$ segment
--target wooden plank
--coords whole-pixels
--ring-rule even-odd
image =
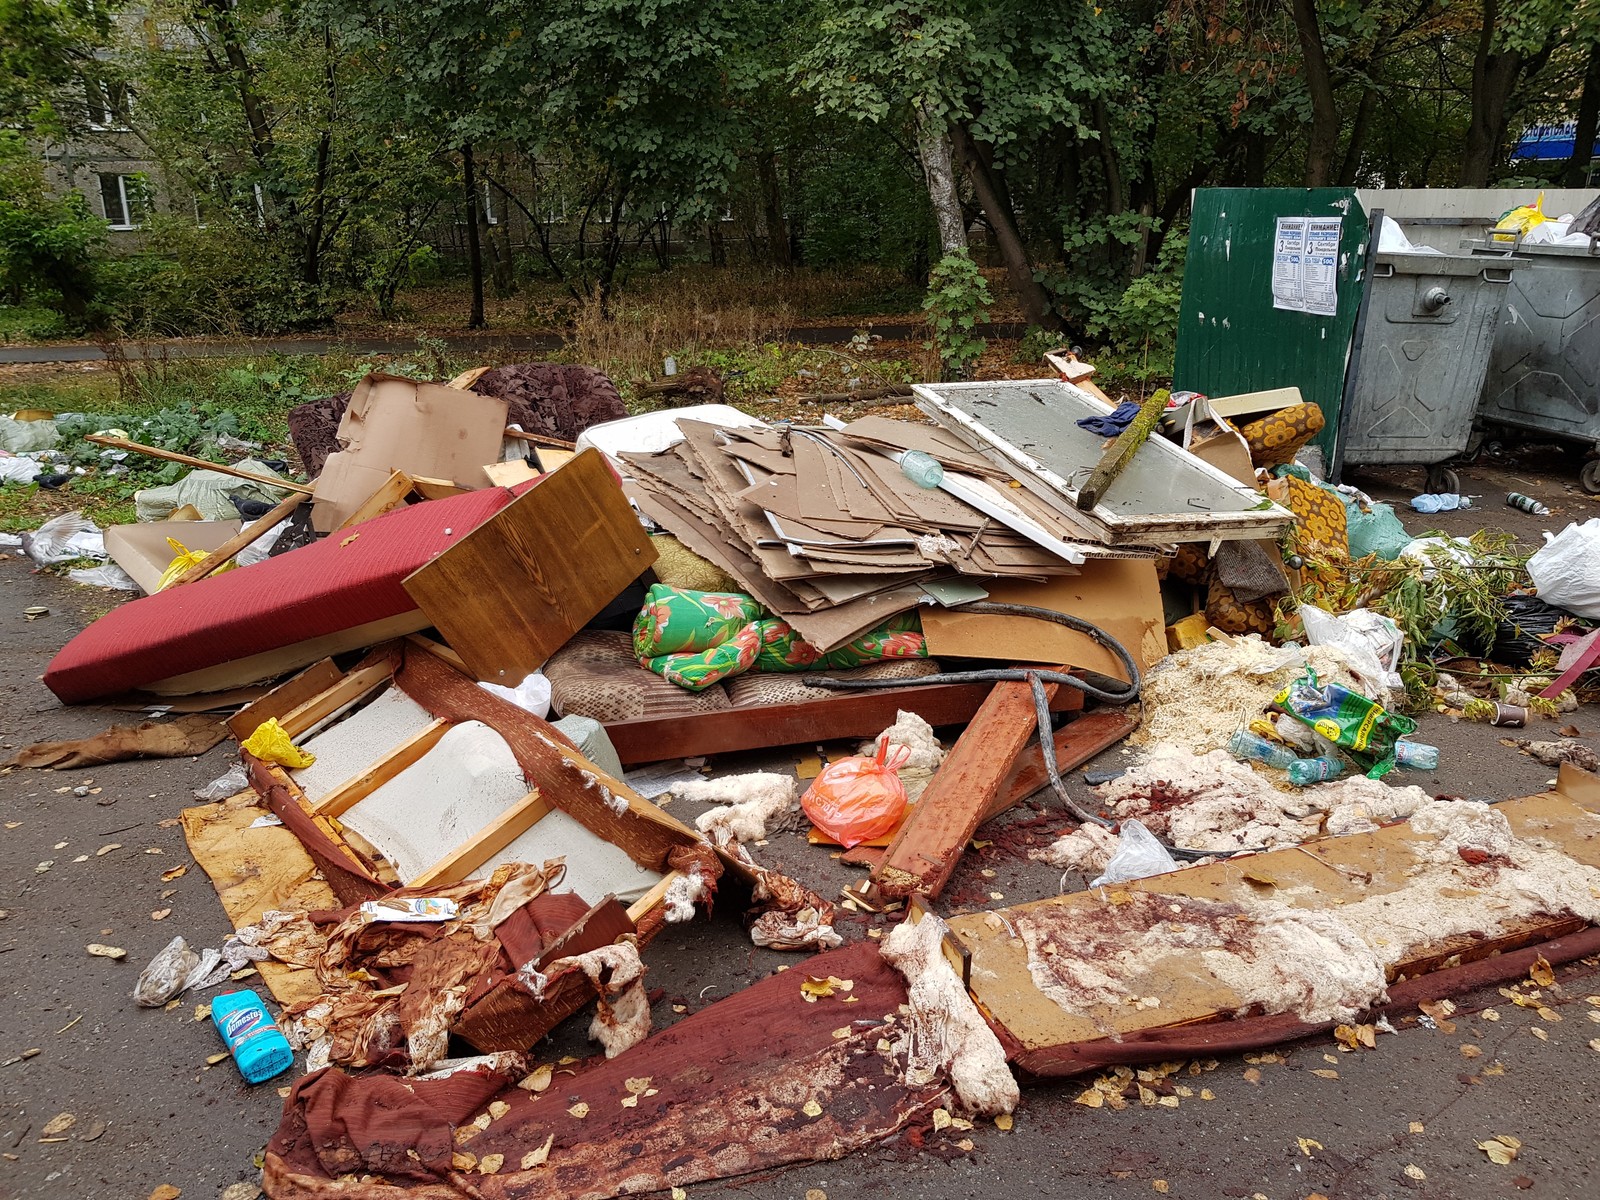
[[[481,680],[514,684],[535,670],[657,559],[656,552],[599,451],[588,451],[552,474],[403,581],[408,593]]]
[[[313,812],[317,815],[331,818],[338,817],[426,755],[452,726],[444,720],[436,720],[402,742],[376,763],[333,789],[313,804]]]
[[[551,811],[553,807],[536,787],[464,842],[454,848],[415,878],[409,886],[417,887],[454,884],[462,881],[491,857],[509,845]]]
[[[915,894],[936,897],[950,877],[959,858],[999,792],[1016,759],[1034,731],[1036,720],[1033,692],[1029,683],[1008,681],[996,684],[933,778],[870,878],[876,893],[886,898],[902,898]],[[1046,684],[1047,693],[1053,696],[1059,685]]]
[[[279,718],[279,723],[291,739],[297,738],[342,707],[362,698],[389,680],[393,673],[393,663],[383,662],[359,669],[341,677],[337,683],[299,705]]]
[[[574,451],[556,448],[535,446],[535,453],[540,469],[545,472],[551,472],[567,464],[575,455]]]
[[[262,475],[187,455],[165,450],[102,434],[89,434],[84,440],[97,444],[176,462],[190,466],[256,482],[281,490],[301,493],[308,496],[313,494],[313,486],[293,482],[286,479]]]
[[[412,482],[415,490],[424,500],[434,500],[447,498],[470,490],[451,481],[413,475]]]
[[[1124,711],[1107,709],[1088,713],[1073,720],[1055,731],[1053,739],[1059,773],[1063,776],[1128,736],[1138,727],[1138,722]],[[983,817],[986,822],[1025,800],[1049,784],[1038,742],[1033,740],[1022,752]]]
[[[838,693],[828,698],[789,704],[746,707],[681,716],[643,718],[609,723],[604,727],[624,766],[676,757],[707,755],[840,739],[874,737],[894,721],[898,710],[915,712],[937,728],[970,722],[995,684],[979,684],[945,684]],[[1053,712],[1077,711],[1083,707],[1083,694],[1075,689],[1061,688],[1051,703]]]
[[[627,908],[629,919],[636,923],[661,902],[672,885],[680,876],[681,872],[674,870],[667,873],[647,892]]]
[[[451,379],[444,386],[459,390],[469,390],[476,381],[492,367],[486,365],[467,369]]]
[[[463,674],[471,674],[463,660],[452,649],[421,634],[410,634],[406,640],[433,655],[448,663]]]
[[[338,532],[403,506],[414,488],[414,480],[404,471],[396,470],[332,532]]]
[[[330,657],[316,663],[239,711],[228,721],[229,729],[238,741],[245,741],[260,724],[271,718],[281,718],[291,711],[326,691],[340,681],[344,675]]]
[[[519,459],[514,461],[490,464],[484,467],[484,473],[493,486],[509,487],[538,478],[541,472],[528,465],[525,461]]]
[[[169,588],[185,585],[206,577],[220,569],[247,547],[292,514],[307,499],[303,493],[295,493],[211,552],[201,561],[194,564],[169,584]]]

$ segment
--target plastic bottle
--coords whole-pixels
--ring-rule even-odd
[[[1550,510],[1547,506],[1531,497],[1517,492],[1512,492],[1507,495],[1506,501],[1507,505],[1528,513],[1542,516],[1550,514]]]
[[[1416,512],[1428,514],[1471,508],[1471,498],[1463,495],[1447,493],[1432,494],[1426,493],[1414,497],[1411,502],[1412,507]]]
[[[1297,759],[1288,766],[1289,781],[1298,787],[1339,777],[1345,770],[1344,760],[1329,754],[1325,754],[1315,758]]]
[[[900,460],[900,466],[903,473],[917,485],[924,488],[937,488],[943,479],[943,467],[936,459],[924,452],[917,450],[909,450],[904,452]]]
[[[1431,771],[1437,769],[1439,761],[1439,751],[1437,747],[1425,744],[1401,740],[1396,743],[1395,750],[1397,764],[1402,767],[1418,770]]]
[[[1249,730],[1237,730],[1229,737],[1228,750],[1237,758],[1257,761],[1278,769],[1287,769],[1298,760],[1291,748],[1275,743]]]
[[[246,989],[214,997],[211,1008],[213,1021],[247,1083],[256,1084],[272,1078],[293,1065],[295,1054],[254,990]]]

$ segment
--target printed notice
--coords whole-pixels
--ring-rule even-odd
[[[1290,311],[1304,311],[1302,259],[1304,255],[1307,219],[1300,217],[1279,217],[1277,221],[1272,283],[1273,307]]]
[[[1337,268],[1342,221],[1339,216],[1307,219],[1302,264],[1303,268],[1302,295],[1305,312],[1332,317],[1337,312]]]

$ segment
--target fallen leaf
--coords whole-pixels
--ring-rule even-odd
[[[491,1175],[499,1172],[504,1162],[504,1155],[499,1153],[493,1153],[484,1156],[478,1163],[477,1169],[480,1174]]]
[[[1410,1178],[1421,1182],[1427,1178],[1425,1172],[1414,1164],[1408,1164],[1404,1169],[1404,1173]]]
[[[1500,1015],[1497,1009],[1493,1008],[1486,1008],[1479,1015],[1484,1019],[1493,1022],[1498,1022],[1500,1019]]]
[[[175,998],[167,1003],[164,1007],[164,1011],[171,1011],[180,1006],[181,1000]]]
[[[150,1193],[149,1200],[176,1200],[182,1193],[181,1188],[168,1184],[163,1184],[158,1186]]]
[[[1160,1194],[1168,1194],[1170,1190],[1168,1182],[1163,1179],[1156,1179],[1152,1181],[1152,1187],[1154,1191]]]
[[[93,943],[86,946],[86,950],[90,955],[117,960],[125,959],[127,951],[123,948]]]
[[[75,1114],[68,1112],[63,1112],[54,1117],[41,1128],[41,1136],[48,1137],[55,1137],[70,1129],[76,1122]]]
[[[477,1157],[469,1152],[456,1151],[452,1153],[451,1164],[456,1170],[465,1171],[471,1171],[477,1164]]]
[[[229,978],[233,981],[239,981],[256,974],[256,968],[252,967],[249,967],[230,973]]]
[[[148,855],[164,855],[164,850],[158,847],[151,847],[144,850],[144,853]]]
[[[261,1189],[257,1184],[247,1181],[241,1181],[230,1185],[220,1193],[219,1200],[255,1200],[262,1195]]]
[[[623,1098],[620,1103],[622,1107],[631,1108],[637,1107],[639,1100],[638,1095],[630,1095]]]
[[[580,1102],[568,1108],[569,1115],[577,1119],[583,1119],[589,1114],[589,1105],[585,1102]]]
[[[831,997],[837,992],[849,992],[853,987],[853,980],[844,980],[834,976],[822,978],[807,975],[803,977],[800,987],[802,997],[806,1002],[813,1003],[819,998]]]
[[[536,1093],[542,1093],[550,1087],[553,1077],[553,1067],[548,1064],[542,1064],[520,1080],[517,1086],[522,1089]]]
[[[802,1112],[806,1115],[813,1118],[820,1117],[823,1111],[822,1106],[814,1099],[807,1101],[802,1107]]]
[[[1600,1039],[1591,1039],[1588,1043],[1589,1048],[1595,1052],[1600,1053]]]
[[[838,1028],[832,1031],[832,1037],[835,1039],[844,1039],[851,1036],[851,1030],[848,1026]]]
[[[1254,1085],[1259,1085],[1262,1078],[1262,1073],[1257,1067],[1249,1067],[1243,1073],[1243,1077],[1245,1081]]]
[[[1550,963],[1541,955],[1536,958],[1529,971],[1529,978],[1533,984],[1541,988],[1554,986],[1555,976]]]
[[[945,1109],[941,1107],[933,1110],[932,1117],[933,1128],[937,1132],[949,1127],[951,1124],[951,1114]]]
[[[972,1140],[968,1138],[963,1138],[955,1144],[961,1151],[970,1153],[974,1148],[974,1144]]]
[[[548,1160],[549,1154],[553,1144],[554,1137],[551,1133],[542,1146],[524,1155],[521,1160],[521,1168],[525,1170],[544,1165]]]
[[[1014,1123],[1012,1115],[1008,1113],[1001,1113],[994,1118],[994,1123],[997,1129],[1003,1132],[1007,1132],[1013,1129]]]
[[[1560,1013],[1547,1007],[1541,1007],[1536,1010],[1539,1017],[1549,1023],[1558,1023],[1563,1019]]]
[[[1548,1040],[1549,1034],[1541,1028],[1534,1027],[1529,1030],[1532,1035],[1540,1040]]]
[[[1313,1069],[1311,1073],[1319,1077],[1327,1079],[1340,1079],[1339,1072],[1333,1069]]]
[[[170,907],[152,911],[150,915],[153,921],[162,921],[171,914],[172,910]]]
[[[510,1106],[507,1102],[500,1100],[495,1100],[489,1104],[488,1113],[492,1120],[498,1120],[505,1116],[510,1110]]]
[[[805,1196],[805,1200],[828,1200],[827,1194],[824,1190],[817,1188],[807,1189]]]
[[[1489,1160],[1499,1165],[1508,1165],[1517,1158],[1521,1143],[1513,1138],[1509,1138],[1505,1135],[1497,1135],[1490,1140],[1476,1143],[1477,1148],[1485,1152]]]
[[[1214,1092],[1208,1088],[1202,1088],[1199,1094],[1202,1101],[1210,1101],[1216,1099]]]
[[[102,856],[122,847],[120,843],[111,843],[101,846],[95,853],[96,856]]]
[[[186,874],[188,868],[187,863],[168,870],[161,873],[160,878],[162,882],[169,882]]]
[[[1311,1157],[1313,1149],[1318,1150],[1324,1149],[1324,1146],[1318,1141],[1304,1137],[1300,1137],[1296,1140],[1302,1153],[1307,1157]]]
[[[82,1142],[94,1142],[102,1136],[108,1127],[106,1122],[99,1119],[92,1120],[87,1128],[78,1135],[78,1140]]]
[[[1171,1108],[1176,1108],[1180,1106],[1179,1098],[1175,1095],[1161,1096],[1156,1102],[1160,1106]]]
[[[207,1066],[213,1066],[218,1064],[225,1060],[229,1057],[229,1053],[225,1051],[208,1056],[205,1061]]]
[[[1413,1134],[1420,1134],[1424,1133],[1425,1129],[1423,1122],[1417,1121],[1413,1121],[1409,1123],[1408,1131]]]
[[[688,1200],[688,1194],[686,1190],[680,1187],[673,1186],[670,1191],[670,1200]]]
[[[1482,1051],[1479,1046],[1472,1044],[1462,1044],[1460,1047],[1460,1052],[1463,1057],[1471,1059],[1481,1056]]]
[[[1485,1076],[1504,1076],[1506,1073],[1506,1069],[1502,1063],[1496,1061],[1485,1067],[1480,1073]]]

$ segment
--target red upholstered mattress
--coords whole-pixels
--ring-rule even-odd
[[[48,668],[43,681],[64,703],[84,703],[416,611],[401,581],[538,482],[534,481],[511,489],[494,487],[398,509],[278,557],[129,602],[100,618],[62,648]]]

